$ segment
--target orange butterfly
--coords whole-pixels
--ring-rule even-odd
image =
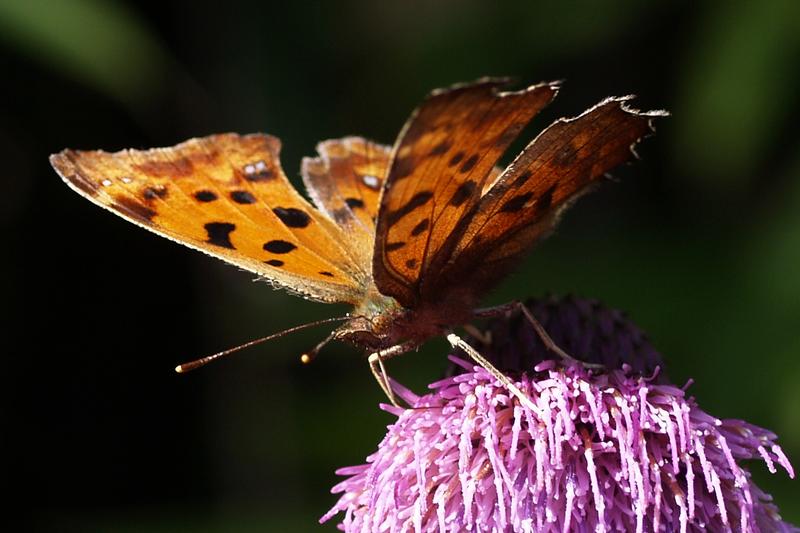
[[[354,136],[318,144],[319,157],[303,159],[301,173],[314,207],[291,186],[279,163],[280,140],[268,135],[223,134],[190,140],[170,148],[116,152],[64,150],[49,160],[70,187],[93,202],[142,227],[257,274],[270,283],[315,301],[351,303],[355,311],[305,358],[309,358],[329,339],[344,340],[373,352],[369,364],[383,390],[393,399],[388,380],[375,369],[388,357],[414,349],[430,337],[444,334],[476,318],[511,311],[515,304],[476,310],[479,301],[521,258],[527,250],[552,230],[564,210],[612,168],[630,158],[634,144],[651,131],[651,118],[666,115],[661,110],[643,113],[625,107],[628,97],[606,99],[575,118],[557,120],[534,139],[505,170],[495,166],[522,128],[558,94],[558,83],[544,83],[513,92],[500,91],[506,80],[483,79],[432,92],[406,123],[392,148]],[[219,354],[177,368],[184,371],[216,358]],[[465,347],[457,336],[448,335],[452,344]],[[529,316],[534,327],[547,339],[541,327]]]

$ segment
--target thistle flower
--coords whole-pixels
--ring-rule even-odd
[[[720,420],[704,412],[684,389],[668,384],[658,368],[660,358],[639,332],[619,314],[586,300],[551,300],[528,305],[557,341],[577,355],[593,354],[593,360],[607,365],[603,372],[552,360],[531,338],[524,344],[527,329],[515,320],[496,321],[489,331],[506,333],[488,346],[474,345],[511,375],[532,402],[524,406],[482,368],[451,355],[456,373],[430,386],[431,392],[421,397],[395,383],[396,391],[413,409],[381,406],[399,418],[365,464],[336,471],[347,478],[332,489],[342,496],[321,522],[344,512],[340,528],[346,531],[535,531],[539,532],[672,531],[707,531],[776,532],[800,530],[782,521],[770,497],[751,481],[749,472],[741,465],[744,460],[761,459],[773,474],[778,464],[793,478],[793,468],[770,432],[740,420]],[[627,362],[635,359],[641,371],[655,364],[653,374],[643,376]],[[583,335],[566,338],[570,329]],[[621,367],[611,367],[609,361],[621,362]]]

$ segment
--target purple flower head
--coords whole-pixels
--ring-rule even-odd
[[[720,420],[704,412],[683,389],[669,384],[656,367],[650,375],[641,374],[661,360],[639,332],[619,314],[585,301],[570,299],[528,305],[558,343],[576,355],[606,364],[603,372],[550,359],[518,320],[503,320],[490,325],[492,341],[489,347],[474,341],[474,346],[506,371],[531,401],[524,405],[482,368],[451,355],[457,373],[430,386],[431,392],[421,397],[396,384],[396,391],[413,409],[382,407],[398,417],[366,464],[336,471],[347,478],[332,489],[341,496],[322,522],[344,512],[340,527],[346,531],[531,531],[542,532],[681,531],[718,531],[767,532],[800,531],[782,520],[770,498],[753,483],[742,462],[760,458],[773,474],[778,464],[793,478],[793,468],[770,432],[740,420]],[[580,336],[567,338],[570,328]]]

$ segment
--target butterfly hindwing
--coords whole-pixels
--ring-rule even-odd
[[[625,104],[629,97],[607,99],[575,118],[558,120],[534,139],[500,176],[475,207],[474,212],[462,219],[453,234],[455,244],[451,256],[443,259],[426,274],[426,285],[421,289],[425,298],[433,299],[460,286],[469,286],[477,298],[503,276],[533,244],[551,232],[561,213],[611,169],[631,158],[635,144],[651,132],[653,118],[666,115],[659,111],[643,113],[628,108]]]
[[[346,232],[349,245],[358,252],[360,261],[369,266],[372,257],[379,198],[389,164],[391,148],[357,137],[347,137],[318,143],[317,150],[320,156],[313,158],[304,158],[301,166],[303,179],[314,204],[338,224]]]
[[[324,301],[358,302],[370,274],[346,246],[342,230],[329,218],[312,207],[289,183],[279,163],[280,142],[272,136],[221,134],[187,141],[173,147],[142,151],[128,150],[116,152],[65,150],[51,157],[51,164],[72,188],[93,202],[149,230],[238,266],[309,298]]]
[[[381,200],[377,226],[373,268],[375,283],[382,293],[395,297],[405,307],[414,307],[418,299],[421,274],[428,271],[432,258],[447,252],[443,249],[460,219],[476,205],[497,161],[531,118],[552,100],[557,91],[557,84],[542,84],[515,92],[499,92],[506,80],[484,79],[475,83],[433,92],[409,119],[396,141]]]

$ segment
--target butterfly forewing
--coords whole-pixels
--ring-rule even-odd
[[[434,92],[414,113],[400,134],[392,152],[392,159],[381,201],[377,227],[373,271],[376,284],[382,293],[393,296],[405,306],[413,307],[418,301],[420,274],[427,271],[431,260],[442,253],[449,237],[463,215],[475,206],[498,160],[530,119],[552,100],[558,90],[555,84],[533,86],[518,92],[499,92],[498,88],[506,81],[486,79],[472,84]]]
[[[52,164],[70,186],[92,201],[145,228],[241,267],[313,300],[358,302],[369,277],[368,271],[344,245],[346,241],[340,228],[301,197],[286,179],[279,162],[280,142],[272,136],[222,134],[184,142],[174,147],[144,151],[128,150],[114,153],[66,150],[51,157]]]
[[[471,287],[478,295],[492,286],[533,243],[547,235],[557,222],[560,213],[611,169],[632,157],[634,144],[652,131],[651,122],[654,117],[663,116],[663,112],[640,113],[625,107],[626,98],[612,98],[600,103],[576,118],[558,120],[539,135],[511,164],[482,198],[471,215],[462,219],[452,236],[458,241],[451,256],[434,265],[427,275],[423,293],[432,298],[461,284]]]

